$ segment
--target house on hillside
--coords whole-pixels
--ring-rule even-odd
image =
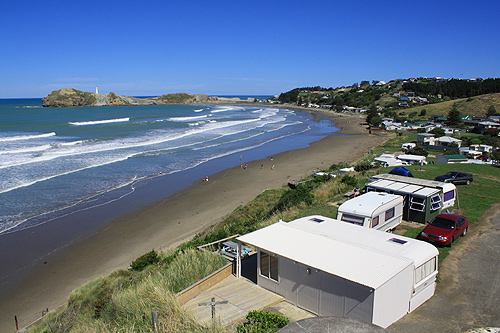
[[[447,164],[464,163],[468,163],[468,158],[462,155],[440,155],[442,156],[437,156],[436,159],[435,163],[438,164]]]
[[[480,144],[475,144],[477,145],[470,145],[469,149],[472,150],[480,152],[492,153],[493,151],[493,146]]]
[[[449,136],[444,136],[437,138],[436,141],[438,145],[446,147],[459,147],[461,146],[462,140],[457,139]]]
[[[433,122],[437,122],[442,123],[446,121],[447,119],[448,118],[440,115],[432,115],[431,117],[431,121]]]
[[[418,133],[417,136],[417,143],[423,145],[433,145],[435,139],[434,134],[428,133]]]
[[[374,324],[385,328],[414,310],[434,295],[436,284],[438,250],[431,244],[421,241],[369,228],[365,228],[317,215],[297,219],[288,223],[281,221],[237,238],[240,248],[242,242],[257,248],[257,285],[283,296],[287,300],[320,316],[346,317]],[[241,259],[237,256],[236,276],[241,277]]]

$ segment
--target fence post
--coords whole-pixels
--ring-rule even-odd
[[[158,314],[156,310],[152,310],[152,320],[153,330],[154,332],[158,332]]]

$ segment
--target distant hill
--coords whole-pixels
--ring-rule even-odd
[[[479,116],[485,116],[488,109],[492,104],[500,114],[500,93],[494,93],[465,98],[452,100],[409,108],[400,110],[399,113],[409,114],[415,112],[418,114],[425,108],[427,116],[434,115],[440,115],[447,116],[453,105],[456,104],[458,110],[462,115]]]
[[[226,98],[214,96],[209,96],[205,94],[198,94],[192,95],[185,93],[165,94],[159,97],[145,98],[141,98],[125,96],[119,96],[112,92],[108,94],[100,94],[85,92],[72,88],[67,88],[54,91],[42,99],[42,106],[47,107],[68,107],[103,106],[149,105],[185,104],[200,104],[243,103],[241,102],[252,103],[257,101],[253,98],[243,100],[239,98]]]
[[[359,84],[355,83],[353,85],[334,88],[324,88],[319,86],[298,88],[280,94],[276,101],[285,104],[296,104],[306,106],[336,109],[337,111],[352,110],[363,111],[374,105],[387,114],[391,113],[404,114],[419,112],[425,108],[428,114],[447,114],[455,102],[461,114],[480,115],[485,115],[488,108],[493,104],[500,113],[500,105],[498,97],[500,93],[500,78],[478,79],[444,79],[436,77],[434,78],[420,78],[398,79],[387,82],[381,81],[363,81]]]

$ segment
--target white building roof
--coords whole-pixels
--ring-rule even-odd
[[[366,193],[346,201],[339,207],[338,211],[341,211],[347,213],[362,215],[366,216],[370,216],[373,212],[375,210],[381,206],[391,202],[397,203],[398,202],[402,202],[403,198],[401,196],[380,192],[368,192]]]
[[[437,140],[440,142],[444,142],[451,143],[455,142],[459,143],[457,142],[461,142],[463,141],[452,137],[446,136],[442,136],[444,137],[439,137]]]
[[[415,192],[412,192],[416,195],[418,195],[426,197],[431,195],[436,194],[440,192],[438,189],[432,188],[423,188]]]
[[[368,228],[364,228],[321,216],[316,215],[298,219],[288,223],[282,221],[237,238],[240,241],[289,259],[360,284],[376,289],[404,269],[413,264],[416,268],[438,254],[437,249],[429,243]]]
[[[406,154],[402,154],[397,156],[398,159],[406,161],[425,161],[426,157],[425,156],[417,155]]]
[[[404,165],[402,161],[397,159],[393,157],[376,157],[375,159],[374,157],[374,162],[378,162],[386,165],[386,167],[388,167],[399,166]]]
[[[376,188],[386,190],[391,190],[396,192],[405,193],[413,193],[423,188],[423,186],[394,181],[386,180],[376,180],[367,184],[368,186]]]

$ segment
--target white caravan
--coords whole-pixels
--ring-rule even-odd
[[[373,229],[390,232],[395,229],[402,221],[403,209],[403,196],[379,192],[369,192],[362,195],[358,196],[343,203],[338,210],[337,220]]]

